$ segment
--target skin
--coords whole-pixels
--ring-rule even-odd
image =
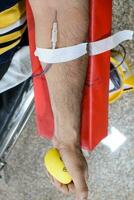
[[[55,180],[52,176],[48,175],[57,189],[67,194],[74,192],[77,200],[83,199],[87,200],[88,196],[88,188],[86,182],[88,175],[87,164],[85,159],[81,151],[79,143],[80,139],[80,126],[81,104],[83,87],[85,79],[88,59],[87,55],[86,55],[76,60],[64,63],[58,64],[53,64],[52,66],[46,74],[47,81],[50,95],[52,108],[54,115],[55,125],[55,129],[54,136],[52,141],[54,146],[58,149],[65,164],[68,171],[73,178],[73,182],[67,185],[64,185]],[[89,9],[88,0],[70,0],[72,1],[60,0],[57,1],[53,0],[30,0],[31,5],[35,21],[36,41],[36,46],[42,48],[51,48],[51,32],[53,20],[54,20],[56,11],[57,11],[58,29],[58,39],[57,48],[75,45],[86,41],[88,36],[89,14]]]

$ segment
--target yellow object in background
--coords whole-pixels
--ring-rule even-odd
[[[110,104],[113,103],[120,98],[123,94],[127,92],[134,91],[134,70],[131,65],[130,65],[126,59],[124,61],[119,67],[119,65],[123,59],[123,55],[120,53],[116,51],[114,51],[111,58],[110,63],[111,61],[110,79],[109,97],[109,102]],[[118,66],[117,68],[115,67]]]
[[[57,180],[61,183],[65,184],[69,184],[72,180],[71,176],[68,174],[70,173],[68,173],[63,161],[62,160],[60,154],[58,150],[54,148],[52,148],[45,154],[44,159],[44,164],[50,174]]]

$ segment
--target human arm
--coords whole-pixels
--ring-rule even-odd
[[[87,55],[79,59],[65,63],[57,64],[53,64],[49,71],[46,73],[46,77],[48,85],[50,95],[51,103],[54,115],[55,125],[55,129],[53,141],[54,146],[60,151],[63,160],[67,168],[73,179],[74,184],[76,192],[77,200],[83,195],[87,196],[87,187],[85,177],[87,174],[87,167],[86,162],[81,152],[79,142],[80,144],[80,126],[81,104],[83,87],[85,79],[86,74],[87,60]],[[53,21],[55,17],[55,11],[57,11],[58,29],[58,37],[57,48],[74,45],[83,42],[87,39],[88,29],[88,7],[88,1],[78,0],[67,1],[63,0],[53,1],[55,0],[29,0],[33,11],[35,21],[36,41],[36,47],[45,48],[51,48],[51,30]],[[67,186],[59,185],[59,189],[64,191],[69,189],[69,185]]]

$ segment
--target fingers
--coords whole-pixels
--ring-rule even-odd
[[[58,181],[52,176],[50,174],[47,170],[46,173],[47,177],[51,180],[50,181],[52,184],[54,186],[60,191],[65,194],[74,193],[75,191],[74,183],[72,181],[70,184],[66,185],[63,184]]]
[[[60,191],[65,194],[69,194],[68,185],[61,184],[61,183],[54,178],[54,184],[56,188]]]
[[[73,182],[70,183],[66,185],[61,183],[54,178],[53,179],[53,184],[58,190],[67,195],[71,193],[75,193],[75,187]]]
[[[70,193],[74,193],[75,191],[75,187],[73,182],[72,181],[69,185],[68,183],[68,188]]]

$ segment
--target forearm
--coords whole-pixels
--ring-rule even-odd
[[[87,55],[79,59],[65,63],[52,65],[51,69],[47,72],[46,76],[48,84],[50,94],[51,102],[54,114],[55,124],[55,136],[62,141],[67,143],[74,142],[79,142],[79,132],[80,122],[81,106],[82,92],[85,79],[87,63]],[[71,0],[73,1],[57,0],[59,1],[51,0],[47,1],[43,0],[30,0],[34,14],[35,19],[36,35],[36,46],[43,48],[51,48],[51,30],[53,21],[55,17],[55,12],[57,9],[58,31],[58,37],[57,48],[69,46],[81,43],[86,41],[88,33],[88,15],[89,17],[88,8],[88,0]]]

